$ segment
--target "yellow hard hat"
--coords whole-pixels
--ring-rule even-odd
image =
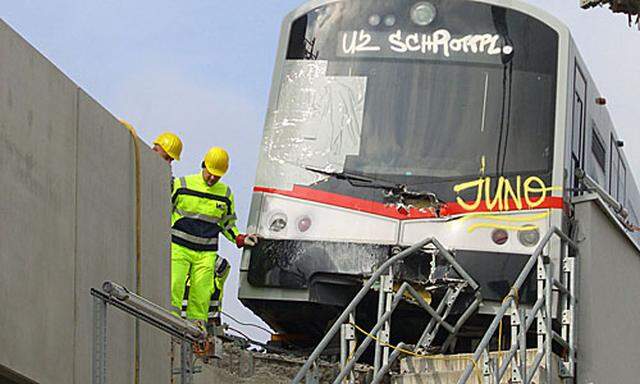
[[[180,156],[182,151],[183,145],[179,137],[171,132],[166,132],[159,135],[153,143],[153,144],[158,145],[174,160],[180,160]]]
[[[223,176],[227,171],[229,167],[229,156],[227,152],[222,148],[218,147],[212,147],[207,153],[204,159],[204,165],[208,172],[215,176]]]

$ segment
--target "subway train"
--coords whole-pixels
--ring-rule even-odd
[[[310,346],[318,341],[376,268],[392,255],[429,236],[439,240],[479,285],[484,303],[466,324],[458,349],[468,351],[472,342],[483,334],[488,321],[545,233],[554,225],[571,234],[573,223],[572,200],[585,192],[579,177],[583,171],[627,210],[629,223],[639,223],[640,193],[605,104],[567,27],[549,14],[520,0],[312,0],[289,13],[283,22],[247,227],[262,237],[259,246],[243,252],[239,293],[241,301],[280,334],[280,338],[299,346]],[[445,283],[457,279],[454,269],[427,257],[415,256],[392,270],[395,281],[408,281],[435,303]],[[407,299],[392,316],[392,335],[401,340],[415,340],[427,320],[423,312]],[[374,324],[378,302],[375,291],[357,309],[356,322]],[[529,281],[519,294],[522,304],[535,300],[535,284]],[[459,315],[472,300],[472,292],[462,293],[452,315]],[[550,242],[547,253],[554,260],[560,259],[560,242]]]

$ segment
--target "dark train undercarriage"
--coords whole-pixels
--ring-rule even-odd
[[[384,246],[339,244],[304,244],[285,241],[268,241],[261,244],[249,267],[249,281],[253,286],[304,289],[309,291],[309,300],[304,302],[280,300],[256,300],[244,299],[243,303],[281,335],[279,343],[293,347],[305,349],[314,347],[325,334],[372,273],[350,274],[340,273],[340,263],[328,253],[339,254],[348,250],[352,258],[354,250],[363,253],[362,258],[372,262],[370,271],[399,249]],[[458,251],[453,253],[457,261],[473,278],[480,286],[479,292],[484,302],[500,303],[527,261],[529,255],[521,255],[468,251]],[[426,253],[418,253],[407,258],[394,269],[395,289],[404,281],[408,282],[424,297],[429,299],[434,309],[442,299],[448,287],[462,281],[453,268],[440,258]],[[391,342],[416,343],[432,317],[414,301],[407,298],[402,301],[392,315],[391,325]],[[450,348],[450,352],[470,352],[474,343],[481,338],[493,316],[476,313],[464,323],[454,344]],[[359,305],[356,311],[356,324],[365,329],[371,329],[377,320],[378,292],[372,290]],[[466,286],[461,292],[454,304],[447,320],[450,324],[454,324],[476,297],[476,293]],[[519,294],[521,304],[532,304],[535,300],[535,276],[531,276]],[[442,328],[431,346],[435,348],[444,342],[448,333]],[[338,349],[338,340],[333,341]],[[367,337],[360,332],[359,337]]]

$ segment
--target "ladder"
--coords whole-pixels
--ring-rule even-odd
[[[576,271],[576,257],[578,253],[578,245],[555,226],[544,237],[521,272],[474,352],[472,362],[468,363],[458,384],[465,384],[469,380],[474,368],[481,356],[485,356],[483,371],[483,384],[498,384],[507,372],[511,371],[511,383],[531,383],[544,359],[546,368],[546,384],[553,383],[552,370],[554,341],[564,353],[559,357],[558,373],[564,384],[575,384],[576,345],[575,341]],[[500,364],[496,361],[491,362],[488,358],[488,346],[506,315],[510,317],[510,325],[511,345]],[[530,309],[519,306],[517,298],[518,292],[535,267],[537,286],[537,300]],[[546,253],[548,243],[555,237],[559,238],[561,245],[559,280],[555,278],[555,265]],[[527,345],[526,340],[527,333],[535,322],[536,328],[536,344],[537,352],[531,365],[526,364]],[[554,301],[553,294],[557,294],[560,328],[560,334],[553,329]]]

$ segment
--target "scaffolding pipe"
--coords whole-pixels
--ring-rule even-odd
[[[390,258],[378,268],[364,285],[348,306],[344,309],[342,313],[311,354],[303,366],[298,372],[290,384],[299,384],[311,366],[330,342],[334,336],[339,330],[342,324],[346,321],[350,314],[367,294],[373,285],[388,268],[396,262],[405,258],[421,249],[427,244],[433,242],[433,238],[428,237]]]
[[[626,219],[628,216],[628,212],[620,202],[619,202],[605,190],[594,180],[589,176],[581,169],[576,170],[576,176],[579,181],[587,188],[595,192],[608,204],[612,207],[615,213],[619,214],[622,218]]]
[[[197,339],[202,339],[206,338],[206,331],[200,328],[191,322],[176,316],[162,307],[130,291],[125,287],[111,281],[105,281],[102,286],[103,291],[112,297],[127,304],[152,318],[168,325],[174,328],[184,334],[189,335]]]

